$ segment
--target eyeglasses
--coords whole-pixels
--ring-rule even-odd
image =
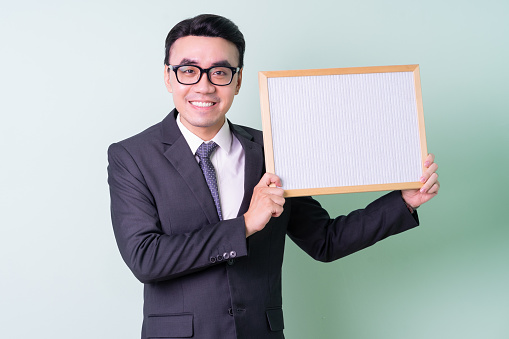
[[[217,66],[206,69],[202,69],[201,67],[192,65],[169,65],[168,68],[174,71],[178,82],[185,85],[192,85],[198,83],[201,79],[203,73],[206,73],[209,81],[214,85],[221,86],[225,86],[229,85],[232,81],[233,77],[236,73],[240,71],[240,67]]]

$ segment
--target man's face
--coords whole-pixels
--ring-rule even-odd
[[[225,120],[225,115],[231,106],[234,98],[240,89],[242,77],[242,70],[233,76],[231,84],[224,86],[217,86],[210,83],[206,74],[203,74],[199,82],[193,85],[184,85],[179,83],[174,72],[165,65],[165,83],[168,90],[172,94],[175,107],[179,111],[182,123],[192,132],[205,140],[211,140],[222,126]],[[200,66],[203,70],[213,66],[224,66],[239,67],[239,52],[234,44],[222,38],[214,37],[186,36],[175,41],[170,50],[169,63],[175,66],[184,64]]]

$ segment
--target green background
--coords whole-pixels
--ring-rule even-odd
[[[243,86],[228,116],[235,123],[261,128],[257,72],[265,70],[420,64],[428,150],[436,154],[442,188],[438,197],[419,209],[422,226],[331,264],[314,262],[289,241],[286,250],[283,279],[286,338],[406,339],[411,338],[509,338],[509,231],[507,218],[509,159],[508,69],[509,51],[509,3],[505,1],[260,1],[51,1],[1,1],[0,6],[0,139],[0,232],[0,327],[4,338],[138,338],[141,324],[142,286],[122,262],[114,241],[109,218],[109,199],[106,181],[106,149],[110,143],[128,137],[161,120],[173,106],[163,83],[163,41],[171,26],[183,19],[204,12],[220,13],[236,22],[245,35],[247,46]],[[343,214],[364,206],[383,193],[365,193],[319,197],[332,215]]]

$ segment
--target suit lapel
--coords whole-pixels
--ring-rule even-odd
[[[200,167],[190,149],[185,139],[182,135],[175,121],[176,115],[176,110],[174,110],[162,121],[162,142],[170,146],[164,151],[164,155],[178,172],[186,183],[195,196],[197,202],[201,207],[206,215],[210,223],[217,223],[219,220],[214,202]],[[203,199],[208,196],[211,199]]]
[[[164,151],[164,155],[181,176],[195,196],[197,202],[201,207],[206,215],[210,223],[217,223],[219,220],[213,199],[202,172],[184,137],[182,135],[176,123],[176,118],[177,112],[175,109],[162,121],[161,138],[162,142],[169,147]],[[244,150],[245,156],[244,196],[239,211],[238,216],[242,215],[248,210],[254,187],[259,181],[264,172],[264,160],[263,149],[261,145],[255,142],[253,136],[239,126],[232,124],[228,121],[231,130],[238,139]],[[204,199],[204,197],[209,197],[209,199]]]
[[[248,210],[253,192],[253,188],[257,185],[264,172],[264,160],[263,149],[261,145],[253,141],[253,136],[240,127],[230,123],[230,127],[233,132],[240,142],[245,152],[245,165],[244,188],[244,196],[239,211],[238,216],[242,215]]]

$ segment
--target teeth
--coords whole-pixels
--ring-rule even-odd
[[[193,105],[201,107],[209,107],[213,105],[215,103],[211,102],[191,102]]]

